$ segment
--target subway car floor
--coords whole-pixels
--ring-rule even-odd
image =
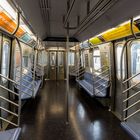
[[[100,103],[95,100],[88,97],[82,89],[79,90],[75,82],[70,82],[69,103],[69,125],[66,125],[66,101],[65,103],[66,97],[66,81],[46,81],[44,86],[40,91],[36,99],[27,102],[22,109],[21,120],[22,134],[21,132],[20,140],[133,140],[120,126],[120,122],[113,114],[103,107]]]

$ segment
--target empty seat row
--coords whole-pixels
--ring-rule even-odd
[[[18,91],[18,93],[20,89],[22,93],[21,95],[21,98],[22,100],[29,99],[36,96],[38,91],[41,84],[41,80],[37,78],[35,79],[34,81],[33,76],[32,72],[31,72],[27,71],[29,72],[24,73],[22,77],[21,82],[22,86],[20,88],[20,85],[18,85],[15,87]],[[20,84],[20,83],[19,79],[17,82]]]
[[[93,97],[107,97],[109,92],[109,90],[110,82],[108,78],[104,78],[100,76],[91,74],[92,73],[86,72],[85,72],[82,78],[78,79],[76,79],[76,80],[81,87],[86,91],[87,91],[88,94]]]

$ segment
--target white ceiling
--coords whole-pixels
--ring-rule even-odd
[[[67,0],[15,0],[18,5],[20,6],[23,11],[25,16],[32,26],[35,31],[43,41],[46,37],[65,37],[66,35],[66,29],[64,28],[63,21],[64,16],[66,16],[67,10]],[[83,27],[81,31],[77,32],[80,28],[75,29],[70,31],[70,36],[77,38],[79,41],[83,41],[107,29],[114,27],[119,24],[129,19],[133,16],[139,15],[140,13],[140,0],[112,0],[113,4],[107,9],[105,11],[102,15],[95,19],[93,16],[95,12],[90,16],[90,21],[86,24],[81,26],[83,26]],[[80,19],[80,23],[87,15],[87,1],[89,0],[74,0],[76,1],[69,18],[70,26],[74,27],[77,26],[77,18],[79,15]],[[110,0],[90,0],[90,10],[95,7],[99,1],[106,2]],[[101,14],[98,11],[97,14]]]

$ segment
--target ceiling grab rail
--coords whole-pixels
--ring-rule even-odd
[[[18,116],[18,127],[20,125],[20,121],[21,107],[21,101],[22,87],[22,60],[23,62],[22,57],[22,50],[21,45],[17,37],[16,40],[18,44],[20,55],[20,87],[19,94],[19,98],[18,105],[19,103]]]
[[[70,15],[74,5],[76,0],[73,0],[70,6],[66,15],[66,17],[64,23],[64,28],[68,22]]]
[[[134,38],[130,39],[129,39],[124,43],[121,54],[120,63],[120,70],[121,84],[122,99],[122,101],[121,118],[122,121],[125,121],[129,118],[136,114],[138,111],[137,111],[126,117],[124,117],[123,104],[124,104],[123,99],[123,84],[128,82],[131,77],[127,79],[124,81],[123,80],[123,56],[128,43],[130,42],[130,44],[133,40],[138,39],[140,39],[140,37],[137,36],[134,31],[133,26],[134,19],[132,18],[131,17],[130,23],[130,27],[132,35]]]

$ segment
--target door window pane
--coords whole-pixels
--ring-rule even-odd
[[[9,71],[9,65],[10,51],[10,43],[8,41],[4,41],[2,48],[2,58],[1,71],[2,75],[5,75],[3,76],[8,77]],[[6,79],[2,78],[2,81],[4,82],[8,81]]]
[[[120,79],[121,77],[121,71],[120,67],[121,63],[121,55],[123,47],[123,44],[118,44],[116,47],[116,57],[117,67],[116,65],[117,73],[117,78]],[[124,56],[123,54],[123,58],[122,62],[123,60],[122,65],[122,76],[124,80],[125,77],[125,73],[124,60]]]
[[[50,55],[50,64],[51,66],[55,66],[56,64],[56,52],[51,52]]]
[[[75,53],[74,52],[70,52],[69,55],[69,65],[74,65],[74,61]]]
[[[93,53],[93,62],[94,70],[99,70],[97,69],[101,68],[101,64],[100,51],[99,49],[95,49]]]
[[[58,52],[58,64],[59,66],[63,66],[63,58],[64,60],[63,52]]]
[[[131,75],[136,75],[134,74],[140,73],[140,41],[134,41],[131,46]],[[140,76],[136,76],[138,77],[135,77],[133,81],[136,82],[140,81]]]

